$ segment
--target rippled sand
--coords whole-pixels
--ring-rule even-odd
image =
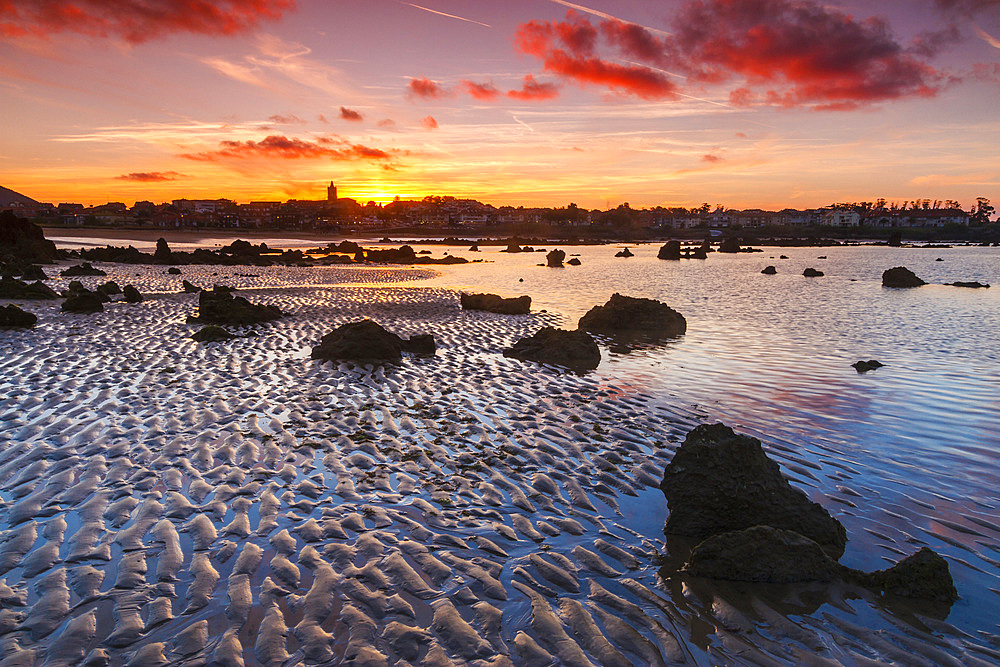
[[[501,357],[500,349],[541,326],[567,324],[552,312],[510,317],[459,310],[457,292],[409,283],[430,273],[404,269],[225,269],[192,266],[180,276],[165,276],[162,267],[107,266],[109,278],[153,294],[142,305],[111,304],[101,315],[62,315],[57,302],[28,304],[40,317],[37,329],[0,334],[0,665],[157,664],[277,665],[318,664],[476,665],[783,664],[992,664],[1000,661],[1000,641],[989,635],[970,636],[939,620],[946,611],[888,604],[861,590],[843,586],[752,587],[683,579],[670,570],[685,546],[670,544],[672,557],[661,560],[666,503],[656,487],[674,448],[698,418],[686,412],[650,407],[651,397],[621,389],[601,373],[577,376]],[[432,359],[407,358],[399,367],[362,367],[309,360],[310,348],[334,326],[368,316],[403,336],[433,332],[440,348]],[[196,308],[196,295],[175,294],[181,281],[234,284],[252,301],[278,305],[292,316],[272,323],[236,330],[248,336],[222,343],[195,344],[184,318]],[[778,460],[804,478],[812,464],[785,447]]]

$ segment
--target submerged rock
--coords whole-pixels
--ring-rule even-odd
[[[64,277],[91,276],[107,276],[106,272],[100,269],[94,267],[89,263],[86,262],[79,265],[72,266],[60,272],[60,275]]]
[[[821,277],[825,275],[824,272],[817,270],[813,268],[809,267],[803,271],[803,276],[808,277]]]
[[[535,334],[519,340],[510,348],[502,350],[505,357],[563,366],[576,370],[590,370],[598,367],[601,357],[600,348],[591,336],[584,331],[579,330],[573,331],[559,329],[552,327],[544,327]]]
[[[39,281],[30,284],[9,276],[4,276],[0,278],[0,298],[11,299],[42,300],[47,300],[59,298],[59,294],[50,287]]]
[[[6,306],[0,306],[0,328],[32,328],[37,322],[37,317],[32,313],[23,310],[15,305],[11,304]]]
[[[797,532],[761,525],[741,530],[722,533],[708,538],[694,547],[682,571],[695,576],[738,581],[776,583],[786,583],[816,581],[831,581],[843,577],[845,568],[829,556],[819,544]]]
[[[681,246],[679,241],[675,240],[671,240],[664,244],[659,250],[657,256],[658,259],[667,260],[681,260]]]
[[[769,265],[760,272],[765,275],[775,275],[777,272],[775,266]]]
[[[283,314],[277,306],[253,304],[243,297],[233,296],[229,288],[217,286],[211,291],[202,291],[199,296],[199,315],[188,319],[191,321],[220,324],[245,325],[269,321],[281,318]]]
[[[415,336],[407,340],[385,329],[377,323],[369,319],[345,324],[322,337],[320,344],[312,349],[311,358],[331,361],[348,360],[376,363],[396,363],[401,361],[403,351],[419,354],[433,354],[436,348],[433,336],[427,334]]]
[[[527,295],[511,298],[503,298],[498,295],[485,293],[477,294],[468,294],[462,293],[460,297],[461,309],[466,310],[481,310],[501,314],[528,314],[530,310],[531,298]]]
[[[103,303],[107,301],[107,297],[97,292],[87,290],[73,292],[66,298],[61,307],[62,311],[71,313],[86,314],[101,312],[104,310]]]
[[[883,272],[882,277],[882,287],[903,288],[908,288],[921,286],[927,283],[918,277],[911,271],[905,267],[894,267]]]
[[[969,282],[965,281],[957,281],[950,283],[946,283],[951,286],[970,288],[988,288],[991,286],[989,284],[981,283],[977,281],[973,281]]]
[[[229,340],[237,337],[219,325],[208,325],[191,335],[190,338],[198,342],[217,342]]]
[[[877,360],[872,359],[870,360],[860,360],[851,365],[858,373],[862,373],[876,369],[885,366]]]
[[[563,262],[566,256],[564,251],[557,249],[549,252],[546,256],[546,266],[553,268],[563,268]]]
[[[124,298],[127,303],[139,303],[144,300],[140,292],[132,285],[126,285],[123,289],[123,294]]]
[[[658,338],[678,336],[686,332],[686,320],[682,315],[664,303],[651,299],[629,297],[616,293],[602,306],[595,306],[579,320],[579,328],[587,331],[611,335],[642,336]]]
[[[684,535],[702,539],[718,534],[763,525],[797,532],[817,542],[832,556],[839,558],[843,553],[846,542],[846,532],[843,526],[820,505],[809,500],[803,492],[792,487],[782,475],[779,466],[767,457],[759,439],[737,434],[723,423],[700,425],[690,431],[666,468],[660,487],[666,497],[670,512],[664,528],[666,534]]]

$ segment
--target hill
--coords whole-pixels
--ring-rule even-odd
[[[10,207],[14,204],[27,205],[31,205],[38,204],[38,202],[28,197],[7,188],[0,186],[0,208]]]

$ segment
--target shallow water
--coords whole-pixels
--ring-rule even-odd
[[[655,260],[656,246],[631,246],[637,257],[615,260],[613,247],[565,248],[581,255],[583,266],[547,270],[542,255],[452,252],[492,263],[424,269],[184,267],[184,276],[166,276],[161,267],[103,266],[114,279],[154,296],[136,307],[117,304],[94,316],[62,315],[56,304],[27,304],[41,319],[34,332],[0,332],[5,351],[0,359],[0,577],[9,588],[0,625],[0,658],[21,664],[75,664],[86,652],[106,650],[111,663],[238,664],[334,664],[367,659],[430,664],[488,660],[530,664],[534,642],[566,664],[675,661],[703,664],[897,661],[912,664],[1000,663],[1000,495],[997,476],[1000,292],[929,285],[912,291],[880,288],[881,270],[904,264],[928,281],[997,280],[1000,258],[997,249],[796,248],[678,262]],[[685,579],[657,565],[667,507],[655,484],[673,449],[694,424],[718,420],[760,437],[791,480],[848,527],[847,565],[876,569],[927,544],[948,558],[961,598],[950,610],[880,599],[846,586],[750,587]],[[688,334],[663,346],[605,355],[599,370],[581,377],[501,358],[499,349],[546,323],[567,326],[614,291],[664,300],[688,317]],[[308,350],[336,324],[369,315],[402,335],[433,331],[440,348],[434,360],[408,359],[398,368],[368,369],[311,362]],[[258,336],[202,346],[187,339],[196,296],[173,294],[184,277],[199,285],[237,284],[250,300],[280,304],[292,317],[245,330]],[[459,311],[456,288],[532,295],[535,315],[516,317]],[[860,376],[849,364],[875,357],[887,366]],[[806,265],[826,271],[823,278],[802,278]],[[779,267],[776,277],[758,274],[767,263]]]

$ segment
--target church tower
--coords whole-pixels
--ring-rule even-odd
[[[327,189],[327,202],[336,202],[338,198],[336,185],[331,181]]]

